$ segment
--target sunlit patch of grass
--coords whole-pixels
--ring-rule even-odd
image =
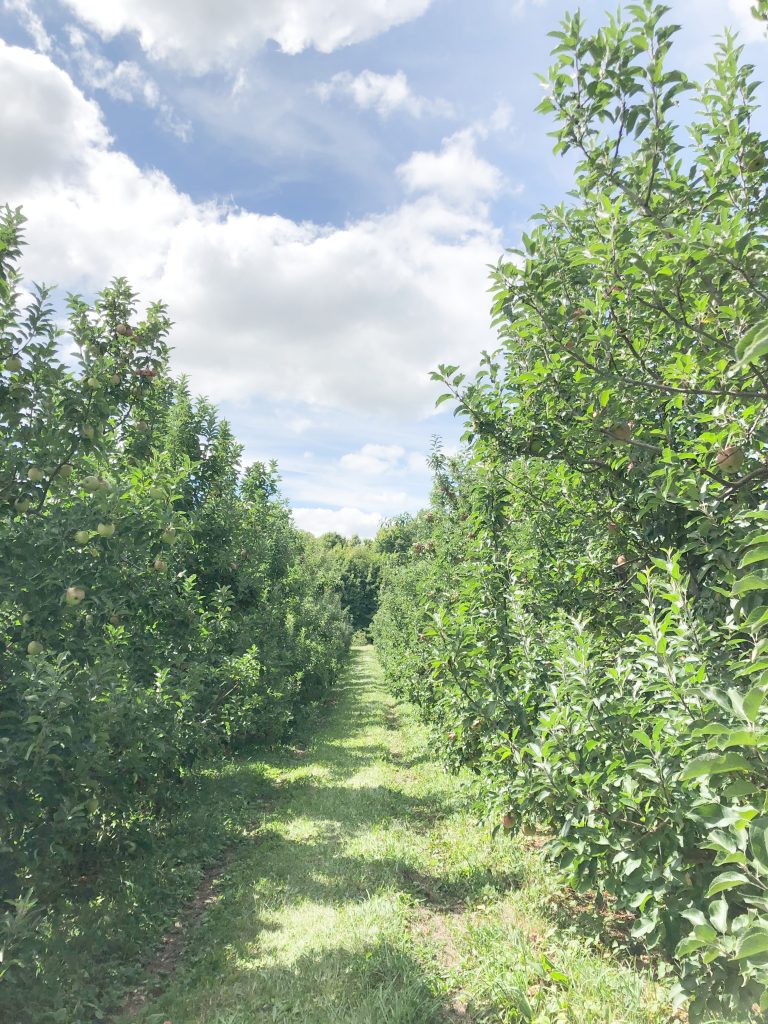
[[[448,774],[431,758],[428,734],[408,707],[398,706],[383,686],[372,651],[358,651],[351,670],[322,715],[307,721],[295,744],[259,760],[242,759],[211,770],[183,817],[166,825],[168,836],[126,880],[101,881],[107,918],[99,921],[97,902],[72,922],[94,931],[63,957],[57,983],[33,1011],[17,1024],[92,1024],[95,1014],[87,1004],[93,991],[112,995],[135,984],[138,957],[155,958],[162,922],[169,931],[177,914],[186,933],[177,958],[159,974],[156,959],[143,974],[144,1001],[137,997],[112,1018],[116,1024],[299,1024],[439,1024],[447,1021],[553,1024],[667,1024],[672,1018],[667,993],[640,964],[621,962],[579,916],[564,914],[560,889],[537,849],[506,835],[493,839],[474,819],[462,780]],[[193,895],[207,860],[235,841],[200,915],[186,922],[181,905]],[[88,975],[78,1009],[69,985]]]
[[[665,991],[648,976],[560,929],[549,909],[553,889],[537,853],[506,837],[495,841],[475,822],[460,785],[429,757],[428,736],[407,708],[397,708],[400,729],[392,729],[394,701],[383,688],[371,651],[358,652],[356,665],[319,733],[305,736],[301,754],[272,759],[274,808],[257,841],[243,848],[227,870],[220,899],[194,935],[192,948],[164,993],[122,1021],[146,1024],[260,1024],[271,1021],[317,1024],[430,1024],[448,1020],[570,1022],[587,1024],[665,1024],[671,1017]]]

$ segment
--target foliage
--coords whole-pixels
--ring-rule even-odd
[[[348,610],[354,629],[367,635],[378,604],[381,564],[379,554],[370,540],[362,540],[357,536],[347,539],[336,533],[326,533],[319,539],[321,546],[329,552],[335,562],[341,588],[340,597],[343,607]]]
[[[558,33],[541,109],[555,116],[555,152],[576,154],[576,186],[568,203],[539,212],[520,250],[503,259],[493,273],[493,314],[502,344],[470,382],[452,365],[437,374],[466,424],[466,459],[437,462],[431,524],[409,557],[388,570],[375,632],[388,675],[433,720],[449,762],[473,766],[488,814],[498,828],[540,827],[550,833],[549,853],[574,887],[593,890],[633,917],[632,939],[672,960],[694,1021],[715,1010],[744,1015],[754,1003],[768,1010],[768,725],[764,589],[768,587],[765,485],[768,480],[768,328],[766,321],[768,178],[767,144],[753,128],[756,83],[730,35],[718,45],[708,82],[699,87],[667,64],[676,28],[664,21],[666,10],[648,0],[589,35],[579,14],[566,17]],[[680,97],[689,92],[687,136],[673,117]],[[400,613],[407,635],[394,635]]]
[[[216,896],[189,941],[190,970],[182,966],[132,1019],[143,1024],[167,1021],[332,1024],[441,1024],[453,1018],[491,1022],[669,1024],[668,994],[649,974],[589,946],[589,932],[565,927],[552,880],[536,853],[520,843],[489,844],[463,789],[432,756],[430,738],[409,707],[395,704],[384,685],[371,650],[358,651],[333,704],[322,708],[322,720],[299,732],[302,748],[277,752],[264,758],[269,814],[255,842],[241,844],[227,866]],[[235,763],[238,778],[263,765]],[[254,914],[254,886],[261,912]]]
[[[293,527],[288,509],[278,496],[275,469],[256,464],[240,475],[241,448],[209,402],[191,399],[186,383],[168,376],[168,312],[158,303],[139,316],[136,297],[122,278],[115,281],[90,305],[75,295],[68,299],[68,328],[62,337],[46,288],[34,288],[25,306],[19,269],[23,216],[6,208],[0,219],[0,769],[0,889],[9,909],[0,928],[4,985],[23,989],[51,906],[66,887],[104,861],[130,855],[135,822],[173,805],[181,778],[217,749],[254,741],[273,743],[285,735],[297,707],[329,687],[345,655],[351,633],[333,564]]]

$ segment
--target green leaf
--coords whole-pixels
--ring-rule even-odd
[[[744,875],[738,872],[732,871],[722,873],[715,878],[706,893],[707,899],[724,891],[749,883],[749,879]]]
[[[768,873],[768,817],[763,816],[755,818],[750,824],[749,831],[749,839],[753,856],[763,871]]]
[[[736,345],[737,369],[742,368],[763,357],[768,351],[768,318],[760,321],[752,327]]]
[[[744,568],[750,565],[762,562],[768,562],[768,543],[763,543],[750,549],[740,562],[740,568]]]
[[[744,712],[746,716],[751,723],[756,723],[758,718],[760,708],[766,695],[766,691],[763,686],[757,685],[750,689],[744,698],[743,705]]]
[[[758,575],[753,573],[736,581],[733,586],[733,594],[737,596],[753,591],[768,589],[768,577]]]
[[[723,934],[727,931],[729,903],[724,899],[710,903],[708,910],[710,920],[719,933]]]
[[[752,765],[740,753],[730,751],[724,754],[706,754],[693,759],[683,770],[680,777],[682,781],[688,781],[697,778],[708,777],[733,771],[752,771]]]
[[[741,938],[736,949],[735,955],[736,959],[741,959],[757,957],[768,952],[768,927],[764,926],[758,926],[747,931]]]

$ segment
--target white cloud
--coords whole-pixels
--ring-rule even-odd
[[[111,97],[127,102],[139,98],[151,107],[157,106],[159,99],[159,90],[154,82],[139,65],[132,61],[124,61],[114,64],[89,46],[85,33],[74,27],[70,27],[68,31],[70,53],[78,64],[87,84],[92,88],[106,91]]]
[[[381,475],[397,467],[405,454],[405,449],[397,445],[384,445],[366,444],[357,452],[345,454],[340,458],[340,464],[346,469],[368,475]]]
[[[115,274],[125,274],[145,299],[163,298],[174,318],[174,367],[190,374],[193,386],[217,400],[243,400],[258,396],[375,414],[429,414],[435,393],[427,374],[441,360],[472,366],[479,352],[493,344],[487,309],[487,265],[498,258],[502,239],[479,200],[499,173],[483,161],[480,181],[447,190],[436,180],[435,189],[388,212],[334,228],[192,201],[161,172],[141,169],[125,155],[113,149],[96,104],[86,99],[67,74],[44,56],[0,43],[0,136],[14,160],[0,162],[0,201],[25,205],[30,246],[25,261],[27,277],[89,292],[103,286]]]
[[[97,104],[88,100],[76,88],[67,74],[59,69],[46,57],[21,48],[7,46],[0,39],[0,94],[4,98],[0,107],[0,134],[5,152],[13,155],[13,159],[0,161],[0,195],[4,203],[26,192],[35,193],[37,183],[45,182],[46,187],[61,185],[68,180],[81,180],[87,175],[92,155],[107,151],[110,139]]]
[[[755,4],[755,0],[728,0],[728,8],[732,18],[733,27],[738,31],[742,41],[753,42],[766,39],[766,24],[757,20],[751,13],[751,9]]]
[[[287,425],[290,432],[295,435],[300,436],[307,432],[313,425],[313,421],[306,417],[297,416],[290,419]]]
[[[427,113],[442,116],[452,116],[452,106],[443,100],[433,100],[414,94],[409,86],[406,74],[401,69],[391,76],[366,69],[355,76],[346,71],[335,74],[329,81],[318,83],[314,86],[314,92],[325,102],[336,96],[346,97],[363,109],[373,109],[381,116],[385,118],[398,110],[419,118]]]
[[[108,39],[124,31],[135,32],[149,56],[195,73],[202,73],[214,67],[231,67],[259,50],[269,41],[274,41],[285,53],[296,54],[311,47],[325,53],[371,38],[395,26],[419,17],[430,7],[431,0],[220,0],[215,5],[206,0],[102,0],[65,0],[69,7],[82,19]]]
[[[504,178],[499,169],[478,155],[476,151],[477,132],[472,129],[464,129],[444,139],[440,152],[416,152],[396,171],[409,192],[426,192],[439,195],[450,201],[468,204],[478,200],[487,200],[499,195],[504,185]]]
[[[414,472],[425,473],[428,467],[427,459],[426,455],[422,453],[413,452],[409,454],[407,461],[407,467],[410,472]]]
[[[187,142],[191,133],[191,126],[177,117],[169,103],[162,97],[155,81],[134,61],[122,61],[116,64],[109,60],[90,45],[84,33],[77,28],[71,26],[69,30],[70,55],[77,64],[85,82],[91,89],[104,91],[114,99],[129,103],[138,100],[158,112],[159,121],[164,128]]]
[[[19,21],[32,39],[37,50],[46,53],[50,51],[52,46],[52,41],[45,28],[41,18],[35,11],[32,6],[31,0],[4,0],[4,8],[8,11],[17,15]]]
[[[335,532],[348,537],[355,535],[365,538],[374,536],[384,518],[377,513],[367,513],[357,508],[345,507],[340,509],[322,508],[293,508],[293,516],[296,526],[317,536],[330,532]]]

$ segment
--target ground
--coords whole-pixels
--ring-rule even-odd
[[[538,850],[523,837],[492,836],[471,811],[464,778],[447,774],[431,754],[428,731],[387,692],[372,649],[356,649],[349,672],[300,745],[265,760],[243,761],[235,772],[256,774],[253,827],[218,868],[207,872],[198,894],[147,969],[144,980],[114,1019],[121,1024],[290,1024],[423,1024],[458,1021],[612,1024],[660,1024],[674,1019],[663,987],[654,982],[640,963],[620,963],[601,945],[592,915],[564,902]]]

